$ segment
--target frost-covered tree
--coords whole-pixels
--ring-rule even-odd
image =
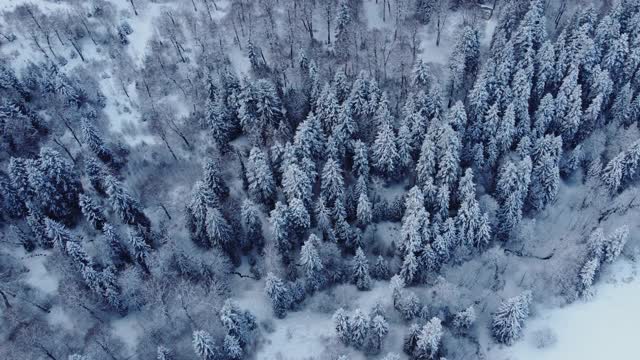
[[[85,142],[96,157],[105,163],[109,163],[113,161],[113,154],[105,144],[101,137],[99,136],[98,131],[88,118],[84,117],[81,121],[81,128],[83,136]]]
[[[106,190],[108,196],[112,207],[120,219],[120,220],[129,225],[139,225],[148,229],[150,226],[150,221],[143,212],[140,205],[137,200],[134,199],[120,182],[114,176],[108,176],[105,180]]]
[[[383,340],[387,335],[389,331],[389,326],[386,320],[383,316],[379,315],[375,315],[370,321],[367,338],[364,346],[366,354],[377,354],[380,352]]]
[[[396,137],[394,131],[389,122],[384,122],[379,125],[378,132],[372,147],[372,156],[374,169],[383,176],[389,179],[395,176],[399,163],[399,158],[396,141]]]
[[[340,202],[344,201],[344,179],[339,165],[333,158],[329,158],[323,167],[321,183],[322,196],[328,204],[333,204],[337,201]]]
[[[101,210],[92,198],[84,194],[79,194],[79,203],[82,213],[88,222],[97,230],[101,230],[106,220]]]
[[[465,330],[470,328],[474,323],[476,319],[476,314],[475,310],[473,306],[469,306],[469,307],[463,310],[456,313],[453,322],[453,326],[460,330]]]
[[[203,169],[204,171],[204,177],[203,182],[207,189],[213,193],[217,198],[221,200],[226,198],[229,193],[229,189],[222,177],[220,173],[221,164],[217,160],[209,159],[205,164]]]
[[[211,208],[207,211],[206,220],[206,232],[212,246],[227,250],[232,250],[234,247],[232,243],[232,230],[228,222],[218,208]]]
[[[272,171],[267,161],[267,158],[263,152],[258,147],[252,147],[247,163],[246,175],[248,182],[249,192],[253,198],[262,203],[269,203],[273,201],[273,197],[275,193],[275,182]]]
[[[383,257],[379,255],[376,260],[371,270],[371,274],[374,279],[381,280],[388,280],[390,276],[390,273],[388,261]]]
[[[370,319],[368,315],[364,313],[361,309],[356,309],[353,314],[350,318],[349,323],[350,339],[349,343],[358,349],[362,349],[368,336]]]
[[[603,245],[603,260],[607,263],[611,263],[621,254],[624,247],[627,241],[629,234],[629,230],[628,226],[622,226],[614,231],[606,240]]]
[[[115,228],[109,223],[105,223],[102,229],[104,239],[109,249],[109,254],[115,266],[118,267],[125,262],[130,262],[130,256],[126,247],[117,233]]]
[[[339,339],[346,345],[350,345],[351,337],[350,318],[346,311],[342,308],[340,308],[334,313],[333,318],[334,326]]]
[[[366,192],[362,191],[358,199],[357,210],[357,216],[358,222],[360,226],[365,227],[372,221],[372,213],[371,204],[368,199]]]
[[[102,195],[106,195],[106,190],[105,179],[108,174],[107,170],[103,168],[99,162],[92,158],[85,158],[85,173],[91,185],[98,193]]]
[[[371,278],[369,270],[369,265],[368,260],[362,249],[358,247],[355,255],[352,261],[351,281],[354,283],[359,290],[369,290],[371,287]]]
[[[286,312],[289,308],[293,300],[290,288],[279,278],[272,273],[268,273],[265,284],[265,294],[269,297],[275,317],[282,318],[286,317]]]
[[[249,248],[257,247],[257,249],[261,249],[264,245],[264,239],[262,231],[262,222],[260,216],[260,212],[256,205],[250,199],[245,199],[242,204],[241,209],[241,219],[245,234],[245,246]]]
[[[319,240],[314,234],[311,234],[308,239],[303,245],[300,252],[300,264],[302,267],[305,277],[305,281],[308,288],[312,290],[318,290],[322,285],[324,280],[324,276],[323,272],[324,268],[322,261],[316,248],[316,244],[320,243]]]
[[[73,214],[77,211],[78,205],[78,196],[82,189],[80,182],[73,168],[72,164],[65,159],[57,152],[49,148],[42,148],[37,160],[28,162],[27,171],[29,179],[29,186],[35,196],[34,203],[38,205],[44,214],[56,220],[70,221]]]
[[[492,325],[492,332],[497,341],[508,345],[512,344],[521,337],[525,321],[529,316],[529,309],[532,296],[530,291],[526,291],[521,294],[503,301],[493,316]]]
[[[423,326],[418,335],[415,348],[413,353],[415,358],[423,360],[432,359],[437,359],[441,350],[441,342],[443,331],[440,318],[434,317]]]
[[[203,330],[197,330],[193,332],[193,337],[192,342],[193,348],[197,356],[202,360],[213,360],[218,359],[219,354],[219,350],[214,341],[213,337],[207,332]]]

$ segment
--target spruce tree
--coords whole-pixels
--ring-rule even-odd
[[[265,155],[259,148],[255,147],[251,149],[251,150],[247,164],[246,174],[249,188],[248,189],[252,197],[256,200],[263,203],[272,203],[275,192],[275,183],[272,172]]]
[[[129,225],[139,225],[147,229],[150,227],[150,221],[143,212],[139,203],[133,198],[119,181],[112,176],[108,176],[105,180],[106,190],[113,209],[118,215],[122,222]]]
[[[274,314],[277,318],[283,318],[286,316],[286,312],[292,301],[292,296],[291,291],[287,285],[279,278],[272,273],[268,273],[265,284],[265,292],[271,301]]]
[[[79,203],[82,213],[85,217],[88,222],[97,230],[101,230],[106,221],[102,212],[98,206],[92,198],[84,194],[80,194],[79,199]]]
[[[324,267],[315,245],[319,243],[319,240],[313,233],[302,246],[300,254],[300,263],[305,275],[305,280],[307,287],[313,291],[318,289],[322,286],[323,280],[323,271]]]
[[[113,160],[113,155],[111,151],[107,148],[94,125],[90,121],[87,117],[83,117],[81,121],[81,128],[83,136],[85,142],[96,157],[105,163],[111,163]]]
[[[193,332],[192,344],[196,354],[200,360],[214,360],[218,359],[218,355],[219,351],[216,345],[212,336],[207,332],[203,330],[197,330]]]
[[[531,292],[527,291],[517,296],[504,300],[493,316],[492,329],[494,337],[500,342],[508,345],[512,344],[521,337],[524,325],[524,321],[529,317],[529,308],[531,301]]]
[[[368,260],[362,249],[358,247],[355,255],[352,261],[352,271],[351,280],[356,286],[360,290],[369,290],[371,287],[371,278],[369,270],[369,265]]]

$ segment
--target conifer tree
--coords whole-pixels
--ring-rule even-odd
[[[262,249],[264,245],[264,238],[262,232],[262,224],[257,206],[249,199],[245,199],[242,204],[241,209],[241,218],[243,227],[245,231],[245,238],[246,236],[245,245],[249,248],[255,247],[258,249]]]
[[[193,332],[193,338],[192,342],[194,350],[197,356],[202,360],[213,360],[218,359],[218,355],[219,351],[214,341],[212,336],[207,332],[203,330],[197,330]]]
[[[283,281],[272,273],[268,273],[265,284],[265,293],[270,299],[275,316],[279,318],[283,318],[286,316],[286,312],[292,301],[292,296],[291,291]]]
[[[113,155],[111,151],[106,147],[102,138],[98,135],[98,131],[88,118],[83,117],[81,121],[81,128],[83,136],[85,142],[96,157],[105,163],[109,163],[113,161]]]
[[[384,339],[387,335],[389,331],[389,326],[387,322],[383,316],[379,315],[375,315],[371,320],[369,326],[368,334],[365,345],[365,350],[367,354],[377,354],[380,352],[382,343]]]
[[[418,359],[437,359],[440,352],[441,342],[443,331],[440,318],[434,317],[423,326],[418,335],[414,352],[414,356]]]
[[[139,204],[128,192],[121,183],[112,176],[108,176],[105,180],[106,190],[113,209],[118,215],[121,221],[129,225],[139,225],[148,229],[150,226],[150,221],[142,211]]]
[[[371,270],[371,274],[374,279],[379,280],[388,280],[390,276],[390,272],[388,263],[386,259],[380,255],[379,255],[376,260]]]
[[[512,344],[521,337],[524,325],[524,321],[529,317],[529,308],[531,300],[531,292],[526,291],[517,296],[508,299],[503,302],[493,316],[492,327],[492,331],[495,338],[500,342],[508,345]]]
[[[357,217],[359,225],[364,228],[371,223],[372,219],[372,213],[371,204],[368,199],[368,197],[365,191],[361,192],[358,200],[357,209]]]
[[[49,148],[41,148],[38,160],[29,162],[27,167],[27,171],[29,178],[29,186],[35,196],[35,203],[37,203],[44,214],[56,220],[67,221],[71,221],[72,214],[76,212],[78,204],[78,195],[82,188],[78,178],[73,169],[73,165],[63,158],[61,154]]]
[[[217,160],[210,159],[205,163],[204,170],[204,177],[203,182],[206,187],[220,200],[224,199],[228,196],[229,192],[229,188],[224,181],[220,173],[220,165]]]
[[[303,245],[300,254],[300,263],[302,266],[305,276],[305,281],[309,289],[313,290],[317,290],[322,286],[323,280],[323,271],[324,267],[315,245],[319,243],[319,239],[313,234],[311,234],[308,239]]]
[[[93,200],[92,198],[84,194],[79,194],[79,204],[82,212],[88,222],[97,230],[101,230],[105,222],[106,221],[102,212],[98,206]]]
[[[352,261],[352,276],[351,274],[352,283],[354,283],[359,290],[369,290],[371,287],[371,278],[369,270],[369,265],[368,260],[362,249],[358,247],[355,255]]]
[[[117,233],[114,227],[110,223],[105,223],[102,229],[104,240],[109,248],[110,256],[112,261],[116,267],[120,267],[124,262],[130,262],[131,258],[125,246],[120,237]]]
[[[397,147],[395,134],[389,122],[383,122],[379,127],[372,149],[373,164],[376,171],[386,178],[389,179],[395,176],[399,163],[399,157]]]
[[[228,222],[218,208],[211,208],[207,211],[206,220],[206,230],[211,246],[224,250],[232,250],[234,247],[232,243],[232,230]]]
[[[362,349],[365,344],[367,337],[369,329],[369,324],[370,320],[367,314],[366,314],[360,309],[356,309],[353,314],[350,318],[349,325],[350,335],[350,339],[349,343],[357,349]]]
[[[337,202],[344,202],[344,181],[341,169],[337,162],[333,158],[329,158],[323,167],[321,183],[322,196],[328,204],[333,204]]]
[[[343,308],[339,308],[333,315],[334,326],[339,339],[341,340],[343,344],[348,345],[350,344],[351,338],[350,319],[348,314]]]
[[[268,164],[265,154],[258,148],[254,146],[251,150],[247,164],[246,174],[248,182],[249,192],[253,198],[262,203],[270,203],[273,199],[275,192],[275,183],[271,169]]]
[[[92,187],[101,195],[106,195],[106,186],[104,180],[108,174],[107,170],[102,167],[95,159],[91,158],[85,158],[85,173],[87,176]]]

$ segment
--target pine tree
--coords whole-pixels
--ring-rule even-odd
[[[351,340],[351,336],[350,319],[347,313],[343,308],[340,308],[334,313],[333,318],[334,326],[339,339],[341,340],[344,345],[349,345]]]
[[[372,213],[371,204],[368,199],[366,192],[361,192],[358,200],[357,209],[357,217],[359,225],[364,228],[371,223],[372,219]]]
[[[379,255],[376,260],[371,270],[371,274],[374,279],[379,280],[388,280],[390,276],[390,273],[388,261],[383,257]]]
[[[234,247],[232,243],[232,230],[228,222],[218,208],[211,208],[207,211],[206,220],[206,230],[211,246],[221,249],[231,251]]]
[[[93,200],[92,198],[84,194],[79,194],[79,203],[82,213],[90,224],[97,230],[101,230],[105,222],[106,221],[102,212],[98,206]]]
[[[139,204],[127,191],[121,183],[112,176],[108,176],[105,180],[106,190],[108,196],[112,207],[119,217],[125,224],[132,225],[139,225],[148,229],[150,226],[150,221],[142,211]]]
[[[324,200],[321,198],[319,198],[315,210],[315,216],[316,224],[319,230],[326,234],[331,231],[331,218],[329,209],[326,206]]]
[[[469,306],[469,307],[455,314],[453,322],[453,326],[460,330],[464,330],[468,329],[472,326],[476,319],[476,314],[475,310],[473,306]]]
[[[302,199],[306,203],[310,201],[312,193],[312,182],[308,176],[308,172],[304,171],[296,163],[292,163],[286,166],[283,176],[282,183],[283,192],[284,192],[289,200],[296,198]]]
[[[265,293],[270,299],[275,316],[279,318],[283,318],[286,316],[286,312],[292,301],[292,296],[291,291],[283,281],[270,272],[267,276],[265,284]]]
[[[273,199],[275,192],[275,183],[271,169],[268,164],[265,154],[258,147],[252,147],[247,164],[247,172],[246,172],[249,188],[249,193],[258,201],[264,203],[270,203]]]
[[[246,237],[245,244],[248,249],[255,247],[260,250],[264,245],[264,238],[262,232],[262,224],[260,216],[260,212],[256,205],[250,199],[245,199],[242,204],[241,209],[241,218]]]
[[[372,148],[373,164],[376,171],[388,179],[392,178],[396,173],[399,163],[399,157],[396,142],[395,134],[389,122],[384,122],[379,125],[378,131]]]
[[[81,121],[81,128],[83,136],[85,142],[96,157],[105,163],[111,163],[113,160],[113,155],[111,151],[106,147],[103,140],[98,134],[97,130],[87,117],[83,117]]]
[[[344,202],[344,179],[339,165],[333,158],[329,158],[323,167],[321,183],[322,196],[328,204],[333,204],[336,202]]]
[[[319,289],[322,285],[324,280],[323,277],[323,271],[324,267],[315,245],[319,243],[319,240],[313,233],[306,242],[302,246],[300,254],[300,263],[305,275],[305,280],[307,287],[313,291]]]
[[[106,186],[104,180],[108,174],[107,170],[102,167],[97,161],[92,158],[85,158],[85,172],[88,178],[91,185],[98,193],[102,195],[106,195]]]
[[[371,287],[371,278],[369,270],[369,265],[368,260],[362,249],[358,247],[355,255],[352,261],[352,271],[351,280],[356,286],[360,290],[369,290]]]
[[[79,180],[73,169],[73,165],[66,160],[57,152],[49,148],[42,148],[38,159],[29,163],[27,167],[27,171],[29,178],[29,186],[35,196],[34,202],[37,203],[44,214],[56,220],[71,221],[72,215],[77,211],[78,195],[82,188]]]
[[[355,140],[353,144],[354,153],[353,156],[353,162],[352,171],[354,175],[368,179],[370,171],[368,156],[368,148],[366,144],[360,140]]]
[[[102,229],[104,239],[109,249],[111,259],[114,264],[118,267],[125,262],[130,262],[131,258],[125,246],[120,237],[117,233],[114,227],[110,223],[105,223]]]
[[[132,250],[132,254],[140,266],[146,271],[148,271],[147,266],[147,260],[149,253],[151,249],[150,245],[146,241],[144,233],[140,229],[136,228],[131,228],[129,234],[129,242],[131,246]]]
[[[224,181],[220,173],[220,165],[217,160],[209,159],[206,163],[204,167],[204,177],[203,182],[206,187],[220,200],[224,199],[228,196],[229,192],[229,188]]]
[[[369,328],[369,324],[370,320],[367,314],[366,314],[360,309],[356,309],[350,319],[349,324],[350,335],[350,339],[349,343],[353,345],[357,349],[362,349],[365,344],[367,337]]]
[[[524,321],[529,317],[529,308],[532,296],[530,291],[527,291],[517,296],[508,299],[503,302],[493,316],[492,327],[492,331],[494,336],[499,342],[510,345],[520,338],[522,334],[522,330],[524,326]]]
[[[213,360],[218,359],[218,353],[219,351],[214,341],[212,336],[207,332],[203,330],[197,330],[193,332],[193,338],[192,342],[194,350],[197,356],[202,360]]]
[[[389,326],[387,322],[383,316],[379,315],[375,315],[371,320],[369,325],[368,334],[365,345],[365,352],[368,354],[377,354],[380,352],[382,343],[384,339],[387,335],[389,331]]]
[[[66,250],[66,246],[67,242],[75,240],[69,231],[64,225],[49,218],[45,218],[44,222],[46,229],[46,236],[55,247],[60,251],[64,253]]]
[[[589,298],[593,295],[593,291],[592,286],[598,273],[600,266],[601,261],[598,257],[587,260],[580,270],[578,278],[579,282],[579,289],[580,295],[584,298]]]
[[[578,82],[579,70],[574,66],[568,75],[564,79],[556,97],[556,118],[559,119],[558,130],[562,136],[564,144],[571,144],[579,127],[582,114],[582,91],[581,86]]]
[[[629,228],[625,225],[615,230],[613,234],[604,242],[603,251],[603,260],[607,263],[611,263],[621,254],[624,247],[627,241],[629,234]]]
[[[441,341],[443,333],[443,331],[440,318],[434,317],[423,326],[418,335],[414,352],[414,356],[418,359],[424,360],[431,359],[437,359],[440,352]]]
[[[223,348],[225,353],[228,359],[237,360],[241,359],[243,355],[243,351],[238,340],[235,336],[229,334],[224,337]]]

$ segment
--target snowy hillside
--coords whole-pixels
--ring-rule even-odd
[[[640,249],[640,0],[321,0],[0,0],[0,359],[105,360],[429,360],[638,359],[634,341],[640,283],[637,272]]]

